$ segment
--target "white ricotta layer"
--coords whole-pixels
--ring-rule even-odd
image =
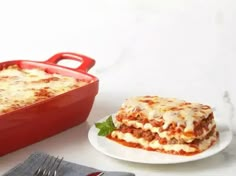
[[[147,141],[143,138],[138,138],[134,137],[131,133],[123,133],[119,131],[113,131],[111,135],[114,139],[115,137],[117,138],[124,141],[129,142],[140,144],[142,147],[147,148],[158,149],[168,151],[174,151],[178,152],[181,150],[188,153],[193,152],[202,151],[208,149],[212,142],[217,140],[216,131],[212,136],[207,139],[203,140],[199,145],[198,149],[192,147],[187,144],[168,144],[164,145],[159,143],[159,141],[155,140],[154,140],[150,142]]]

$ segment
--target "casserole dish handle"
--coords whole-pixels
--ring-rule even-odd
[[[63,53],[58,53],[53,56],[44,62],[51,64],[57,64],[59,61],[64,60],[72,60],[81,62],[80,66],[76,68],[69,68],[77,71],[83,71],[88,72],[89,69],[93,66],[94,66],[95,62],[95,60],[84,55],[70,52],[61,52]]]

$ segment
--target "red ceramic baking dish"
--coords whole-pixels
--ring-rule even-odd
[[[0,70],[9,66],[17,64],[21,68],[39,68],[44,70],[49,73],[56,73],[65,76],[70,76],[77,79],[87,80],[89,84],[75,89],[62,94],[34,104],[0,115],[0,156],[34,143],[72,127],[78,125],[87,120],[89,114],[91,110],[95,97],[98,92],[98,79],[94,76],[87,73],[90,68],[95,64],[95,60],[81,54],[64,52],[56,54],[44,62],[24,60],[18,60],[8,61],[0,63]],[[69,68],[58,63],[62,60],[71,60],[78,61],[81,65],[77,68]]]

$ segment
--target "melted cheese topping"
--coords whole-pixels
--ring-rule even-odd
[[[132,114],[135,110],[139,109],[144,113],[146,117],[150,120],[154,119],[158,121],[163,118],[164,124],[162,127],[163,129],[167,129],[170,124],[174,123],[178,126],[177,127],[181,126],[185,126],[184,132],[193,132],[194,130],[194,122],[199,122],[204,119],[208,117],[212,112],[212,110],[209,106],[200,104],[198,103],[192,103],[172,98],[164,98],[156,96],[142,96],[138,97],[135,97],[127,99],[122,105],[120,111],[124,111],[128,115],[132,115]]]
[[[0,71],[0,114],[6,113],[27,105],[33,104],[33,103],[47,99],[69,91],[71,90],[88,84],[88,82],[80,80],[76,80],[76,79],[72,77],[64,76],[57,74],[49,74],[43,70],[34,68],[35,69],[22,69],[15,65],[14,66],[10,66]]]

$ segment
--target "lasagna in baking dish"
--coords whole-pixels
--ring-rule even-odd
[[[32,69],[25,69],[21,68],[16,65],[12,65],[0,70],[0,115],[20,108],[56,96],[71,90],[88,84],[89,83],[83,80],[78,80],[72,77],[64,76],[57,74],[50,74],[41,69],[34,68]]]
[[[211,107],[210,106],[197,103],[192,103],[181,100],[170,98],[164,98],[156,96],[141,96],[129,98],[125,101],[115,116],[114,122],[116,127],[116,129],[109,135],[107,137],[124,145],[141,148],[148,150],[181,155],[191,155],[202,152],[212,146],[218,140],[219,136]]]

